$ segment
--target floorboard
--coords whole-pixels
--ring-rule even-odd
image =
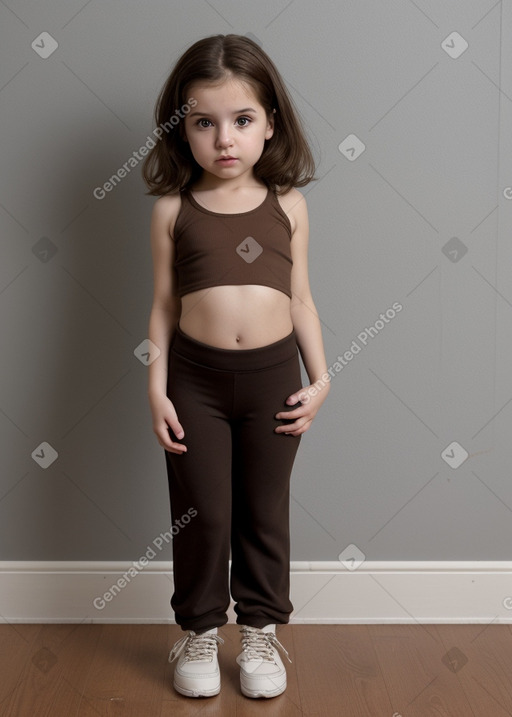
[[[284,694],[269,700],[251,700],[240,694],[237,658],[240,648],[240,635],[236,625],[226,625],[218,631],[225,641],[218,650],[223,685],[219,696],[194,700],[177,694],[172,687],[173,666],[167,660],[170,648],[183,634],[177,625],[46,624],[42,625],[4,624],[0,626],[0,717],[261,717],[457,717],[512,717],[512,630],[510,625],[279,625],[277,636],[288,650],[293,663],[286,662],[289,686]]]

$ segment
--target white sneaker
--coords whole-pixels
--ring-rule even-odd
[[[243,626],[240,631],[242,635],[242,653],[236,658],[240,668],[241,693],[248,697],[255,698],[263,697],[270,698],[279,695],[286,689],[287,683],[285,668],[276,648],[280,649],[286,654],[287,658],[291,662],[287,651],[276,638],[275,631],[275,625],[267,625],[261,629],[248,626]]]
[[[216,695],[220,690],[220,674],[217,655],[218,643],[224,643],[223,639],[217,635],[217,627],[198,635],[193,630],[175,643],[169,655],[169,662],[172,663],[179,655],[179,659],[174,672],[174,687],[180,694],[191,697],[204,697]]]

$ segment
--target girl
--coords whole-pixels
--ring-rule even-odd
[[[297,188],[313,180],[313,159],[284,83],[269,57],[249,38],[232,34],[209,37],[196,42],[181,57],[160,94],[154,112],[162,137],[145,160],[143,175],[151,194],[156,196],[151,223],[151,243],[154,266],[154,294],[148,336],[161,352],[149,367],[148,392],[154,431],[165,452],[172,516],[183,526],[173,539],[174,592],[171,601],[177,623],[188,633],[174,645],[168,660],[177,660],[173,685],[180,694],[198,697],[218,694],[220,687],[217,628],[226,623],[231,593],[242,635],[242,649],[238,659],[242,694],[251,697],[272,697],[285,691],[286,673],[277,648],[286,652],[275,636],[275,625],[287,623],[293,607],[289,598],[289,478],[301,436],[310,426],[330,387],[309,392],[301,384],[298,348],[312,385],[327,371],[320,325],[310,291],[307,266],[308,220],[305,200]]]

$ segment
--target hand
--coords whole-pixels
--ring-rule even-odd
[[[313,385],[308,386],[289,396],[286,400],[287,405],[293,405],[301,401],[302,405],[290,411],[282,411],[275,414],[275,418],[279,420],[285,419],[289,420],[293,419],[293,423],[288,423],[275,428],[275,433],[282,433],[297,436],[307,431],[311,426],[313,420],[328,394],[330,386],[328,382],[323,387],[319,389]]]
[[[181,454],[187,451],[186,445],[173,441],[169,432],[169,426],[177,438],[181,440],[185,436],[183,428],[179,422],[176,412],[172,403],[168,397],[164,394],[149,394],[149,399],[153,420],[153,430],[157,437],[159,444],[166,450],[172,453]]]

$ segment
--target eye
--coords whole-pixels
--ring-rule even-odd
[[[206,128],[211,125],[210,119],[202,118],[196,122],[196,125],[202,128]]]
[[[237,122],[239,123],[239,126],[244,127],[249,126],[247,125],[251,123],[251,119],[248,117],[244,116],[237,118]]]

